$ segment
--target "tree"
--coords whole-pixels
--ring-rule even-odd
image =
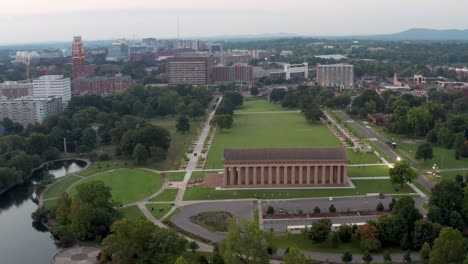
[[[211,255],[211,259],[210,263],[213,264],[223,264],[225,263],[223,258],[219,251],[219,247],[218,244],[216,244],[214,245],[213,254]]]
[[[430,264],[460,263],[463,263],[465,256],[465,252],[464,239],[462,235],[458,230],[448,227],[441,229],[439,236],[435,241],[433,248],[430,254]]]
[[[389,263],[392,262],[392,259],[391,255],[388,250],[386,250],[383,255],[384,261],[385,263]]]
[[[365,263],[369,263],[372,262],[373,258],[369,253],[370,252],[366,251],[365,252],[363,255],[362,259]]]
[[[70,221],[69,216],[71,209],[72,201],[73,200],[69,197],[67,192],[63,192],[61,196],[58,200],[57,205],[55,212],[56,218],[58,223],[62,225],[66,225],[71,222]]]
[[[422,218],[422,217],[418,210],[415,206],[415,202],[413,198],[407,196],[399,199],[395,204],[392,211],[392,215],[397,216],[395,217],[401,218],[402,223],[401,224],[401,231],[402,236],[400,242],[400,247],[403,249],[408,249],[412,244],[412,235],[414,231],[414,226],[416,221]]]
[[[377,221],[377,227],[379,231],[379,239],[383,244],[398,245],[402,238],[404,227],[404,218],[394,215],[382,215]]]
[[[320,214],[321,211],[319,207],[317,206],[315,207],[314,208],[314,214]]]
[[[187,108],[188,113],[191,118],[193,119],[197,117],[202,116],[205,114],[205,111],[202,105],[198,101],[194,101],[188,105]]]
[[[341,225],[340,225],[337,232],[338,232],[341,241],[346,243],[347,242],[351,241],[353,232],[352,227],[349,225],[343,224]]]
[[[195,241],[193,240],[189,242],[189,247],[192,251],[192,253],[195,253],[198,248],[199,250],[199,244]]]
[[[415,156],[416,159],[423,159],[423,161],[428,160],[433,158],[433,150],[431,144],[427,142],[424,143],[418,146]]]
[[[308,233],[310,239],[317,243],[324,242],[328,237],[331,231],[330,231],[332,224],[330,219],[321,219],[313,223]]]
[[[216,115],[212,118],[211,123],[217,126],[221,129],[228,129],[232,127],[233,119],[231,115]]]
[[[36,154],[41,155],[49,146],[49,144],[47,136],[41,133],[31,133],[31,134],[26,140],[26,149],[28,154]]]
[[[378,238],[379,234],[379,231],[375,225],[367,224],[365,224],[363,225],[357,229],[355,233],[358,235],[359,239],[363,240],[366,239],[374,239]]]
[[[441,127],[443,128],[440,128],[438,133],[437,136],[437,143],[442,146],[443,146],[448,149],[449,149],[452,147],[454,138],[453,133],[450,129],[446,127]]]
[[[270,98],[270,101],[275,102],[279,102],[283,100],[287,93],[285,89],[283,89],[275,88],[271,90],[269,98]]]
[[[269,263],[268,251],[267,251],[270,246],[270,238],[254,223],[246,221],[239,224],[233,221],[226,237],[220,244],[220,251],[224,258],[226,264],[236,263],[257,264]]]
[[[376,208],[378,212],[379,211],[384,211],[384,209],[385,209],[383,204],[380,202],[379,203]]]
[[[422,247],[420,251],[420,256],[422,260],[427,260],[425,261],[429,260],[430,253],[431,251],[431,247],[429,243],[425,242]]]
[[[429,201],[429,208],[428,219],[433,222],[438,222],[443,225],[451,226],[456,228],[460,228],[460,226],[452,226],[451,223],[453,223],[453,217],[452,213],[457,213],[461,216],[463,208],[464,195],[462,187],[456,182],[447,180],[443,180],[434,186],[432,190],[432,194]]]
[[[411,252],[408,250],[407,250],[404,255],[403,258],[405,263],[411,263],[412,259],[411,256]]]
[[[317,105],[313,104],[311,105],[309,105],[304,111],[305,116],[306,120],[311,121],[309,122],[319,121],[322,116],[323,118],[323,113]]]
[[[417,175],[415,171],[411,168],[411,166],[409,162],[405,160],[402,160],[395,163],[393,168],[389,168],[389,172],[392,184],[400,184],[401,188],[405,182],[410,182],[415,179]]]
[[[339,234],[336,232],[332,232],[329,236],[329,243],[332,248],[337,248],[341,242]]]
[[[407,117],[408,123],[410,126],[414,131],[415,135],[425,135],[427,130],[431,127],[431,115],[429,111],[425,105],[417,107],[415,107],[410,109],[407,113]]]
[[[341,259],[344,263],[348,263],[352,262],[353,258],[352,253],[349,251],[345,251],[341,257]]]
[[[283,263],[286,264],[307,264],[307,260],[305,256],[300,251],[298,248],[293,247],[288,249],[290,250],[285,254]]]
[[[256,96],[260,93],[259,92],[258,88],[254,87],[250,89],[250,92],[252,96]]]
[[[168,263],[168,260],[176,256],[183,254],[187,249],[187,245],[188,241],[184,237],[180,236],[177,232],[171,229],[157,227],[151,234],[151,237],[147,243],[147,247],[150,254],[152,260],[155,260],[154,263]]]
[[[83,134],[81,138],[81,144],[85,145],[91,150],[95,148],[96,143],[97,139],[97,135],[93,128],[86,128],[83,132]]]
[[[269,215],[273,215],[275,211],[273,207],[272,206],[268,206],[266,214],[267,213]]]
[[[176,128],[177,132],[182,134],[187,132],[190,131],[190,123],[187,117],[183,116],[179,116],[178,120],[177,118]]]
[[[427,243],[432,244],[435,239],[437,238],[442,227],[439,223],[434,223],[430,221],[426,218],[419,220],[415,222],[415,225],[413,241],[413,247],[417,249],[422,247],[423,245]]]
[[[244,99],[242,95],[236,92],[229,92],[225,94],[223,98],[230,101],[234,107],[235,109],[243,104],[243,99]]]
[[[336,208],[335,208],[334,204],[331,204],[329,207],[329,212],[331,213],[335,213],[336,212]]]
[[[145,163],[148,160],[149,156],[148,150],[146,148],[143,144],[139,143],[134,147],[134,148],[132,156],[136,164],[141,165]]]

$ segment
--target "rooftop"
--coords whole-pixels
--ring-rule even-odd
[[[232,162],[239,161],[297,161],[320,160],[348,160],[348,158],[345,149],[340,147],[331,147],[327,148],[323,147],[318,148],[250,148],[228,149],[224,149],[224,161]]]

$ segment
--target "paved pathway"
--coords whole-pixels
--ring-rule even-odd
[[[242,115],[249,114],[275,114],[292,113],[298,113],[301,111],[299,110],[289,110],[285,111],[261,111],[253,112],[239,111],[235,111],[236,116],[238,114]]]

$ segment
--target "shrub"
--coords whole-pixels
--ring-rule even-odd
[[[384,211],[384,206],[380,201],[376,208],[378,212],[379,211]]]
[[[370,239],[365,239],[360,242],[360,245],[361,249],[362,249],[369,252],[375,252],[381,249],[381,242],[378,240],[374,238],[368,238]]]
[[[379,232],[376,226],[368,224],[365,224],[357,229],[356,232],[356,233],[361,240],[368,239],[375,239],[379,236]]]
[[[317,205],[314,209],[314,214],[320,214],[321,211],[319,207]]]
[[[269,215],[273,215],[274,213],[275,212],[273,207],[272,206],[268,206],[266,214],[267,213]]]
[[[335,213],[336,212],[336,208],[335,208],[334,204],[331,204],[329,208],[329,212],[331,213]]]
[[[340,240],[343,242],[348,242],[352,239],[352,235],[353,231],[351,226],[347,225],[341,225],[338,229],[338,231],[337,231],[340,237]]]
[[[105,161],[110,160],[110,156],[109,153],[108,153],[104,151],[102,152],[100,152],[97,157],[97,160],[100,161]]]

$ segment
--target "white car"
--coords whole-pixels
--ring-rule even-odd
[[[330,202],[333,201],[333,197],[329,197],[329,200]]]

